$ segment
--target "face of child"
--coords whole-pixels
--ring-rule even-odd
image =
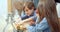
[[[26,7],[25,7],[24,11],[25,9],[25,14],[29,16],[33,13],[33,9],[30,9]]]

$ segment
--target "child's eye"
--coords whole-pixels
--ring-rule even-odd
[[[28,11],[27,9],[26,11]]]

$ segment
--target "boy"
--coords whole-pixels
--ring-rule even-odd
[[[29,21],[30,26],[26,27],[26,29],[28,30],[28,32],[34,32],[34,29],[33,28],[36,28],[34,27],[35,26],[35,21],[36,21],[35,7],[34,7],[34,3],[33,2],[26,2],[24,7],[24,12],[25,14],[23,16],[21,16],[21,20],[23,20],[24,21],[25,20],[25,21]],[[31,30],[32,29],[32,30]]]
[[[21,19],[24,20],[30,18],[32,19],[28,20],[29,22],[30,20],[30,25],[31,26],[27,27],[28,32],[33,32],[34,29],[33,29],[35,25],[36,17],[35,11],[34,10],[35,8],[33,2],[26,2],[25,4],[24,11],[25,15],[21,16]],[[32,29],[32,30],[31,31],[31,29]]]
[[[34,10],[36,8],[34,7],[34,3],[33,2],[27,2],[25,3],[24,11],[25,15],[21,16],[21,18],[22,20],[25,20],[25,19],[31,18],[30,20],[34,20],[32,22],[35,22],[36,19],[35,19],[36,18],[36,14]],[[35,18],[34,17],[35,17]],[[28,21],[29,21],[29,20]],[[30,21],[31,22],[31,21]]]

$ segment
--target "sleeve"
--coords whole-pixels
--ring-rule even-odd
[[[38,25],[37,23],[37,29],[44,30],[48,28],[49,27],[47,21],[45,17]]]
[[[28,26],[27,28],[28,32],[36,32],[36,30],[34,26]]]
[[[37,16],[32,16],[31,18],[36,22]]]
[[[28,16],[25,15],[21,16],[21,20],[27,19],[27,17]]]

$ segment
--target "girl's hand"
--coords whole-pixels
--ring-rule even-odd
[[[35,24],[35,22],[36,21],[32,20],[28,23],[31,25]]]
[[[36,12],[36,16],[39,17],[39,12],[37,8]]]

